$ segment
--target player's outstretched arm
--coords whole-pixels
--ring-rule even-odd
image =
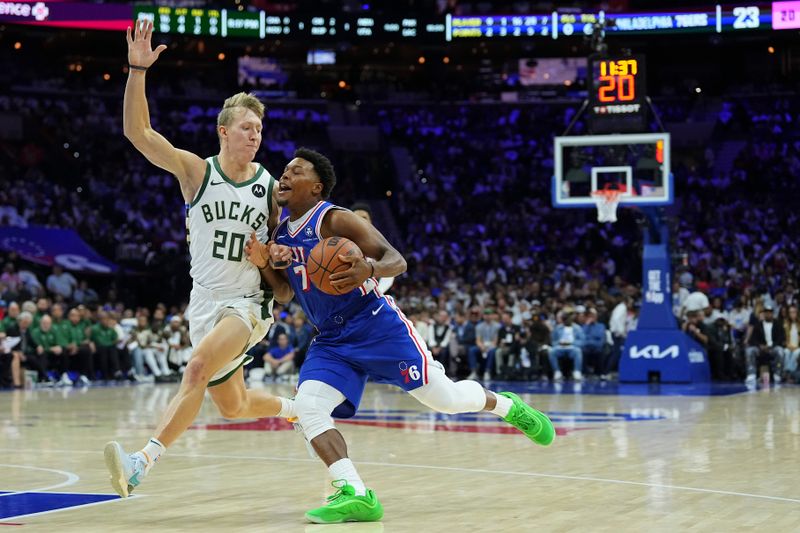
[[[350,211],[336,209],[330,211],[323,220],[321,231],[322,237],[340,236],[352,240],[362,251],[367,256],[376,261],[369,263],[364,258],[340,256],[342,260],[351,263],[351,267],[343,272],[332,274],[330,278],[332,285],[344,293],[359,286],[370,277],[394,277],[406,271],[407,265],[403,257],[376,228]]]
[[[282,304],[288,303],[294,296],[294,292],[285,276],[285,267],[281,269],[273,268],[272,264],[279,263],[291,264],[291,250],[287,247],[272,243],[266,244],[259,242],[254,231],[245,245],[246,258],[260,270],[263,279],[272,287],[275,300]]]
[[[184,150],[176,149],[167,139],[151,128],[148,106],[145,93],[145,79],[146,69],[152,66],[167,46],[159,45],[153,50],[151,44],[153,22],[142,20],[135,22],[133,32],[129,26],[126,33],[128,48],[129,73],[124,96],[123,122],[124,134],[141,153],[153,164],[174,174],[179,180],[184,198],[188,203],[193,199],[202,182],[205,172],[206,162],[196,155]]]

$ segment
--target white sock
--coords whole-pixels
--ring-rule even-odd
[[[283,418],[296,418],[297,416],[295,408],[295,404],[294,400],[282,397],[278,397],[281,403],[281,408],[277,416]]]
[[[512,400],[506,397],[493,392],[496,398],[496,406],[490,412],[504,418],[507,416],[513,404]]]
[[[156,463],[161,455],[166,452],[166,448],[157,438],[152,437],[141,451],[147,461],[147,465],[146,470],[149,471]]]
[[[349,458],[343,458],[331,464],[328,468],[333,480],[344,480],[355,489],[355,494],[358,496],[366,496],[366,488],[362,480],[358,474],[352,462]]]

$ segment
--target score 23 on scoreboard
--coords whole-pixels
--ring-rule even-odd
[[[645,78],[645,61],[643,56],[614,57],[602,56],[591,56],[589,60],[589,70],[591,77],[589,91],[589,114],[595,131],[635,131],[644,126],[646,93]]]

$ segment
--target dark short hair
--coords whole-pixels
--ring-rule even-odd
[[[317,151],[302,147],[297,149],[294,153],[294,158],[301,158],[308,161],[312,164],[315,171],[318,175],[323,186],[321,195],[323,199],[327,199],[336,183],[336,177],[333,166],[329,159]]]
[[[371,219],[372,215],[372,211],[370,207],[367,203],[363,202],[357,202],[350,207],[350,211],[363,211],[367,213]]]

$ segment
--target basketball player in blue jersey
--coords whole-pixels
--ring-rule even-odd
[[[485,389],[476,381],[454,382],[447,378],[441,365],[433,359],[423,340],[392,299],[378,292],[376,278],[397,276],[406,270],[406,262],[377,229],[348,210],[340,208],[326,201],[337,179],[329,159],[314,151],[302,148],[297,150],[278,181],[277,204],[288,209],[289,216],[277,226],[271,242],[265,245],[252,234],[245,251],[272,287],[279,302],[288,302],[294,296],[319,332],[312,342],[300,372],[295,408],[302,430],[318,455],[326,464],[338,490],[325,506],[306,512],[306,519],[316,523],[381,520],[383,508],[372,490],[367,489],[347,454],[347,446],[341,434],[334,428],[332,416],[350,418],[357,410],[367,379],[396,385],[430,408],[445,413],[489,411],[498,415],[538,444],[546,446],[553,441],[555,433],[551,421],[543,414],[527,405],[516,395],[506,392],[497,394]],[[309,280],[305,263],[315,245],[323,238],[341,236],[352,240],[372,262],[360,257],[339,257],[350,264],[347,270],[331,275],[331,282],[343,295],[332,296],[319,291]],[[270,266],[289,260],[288,268],[278,269]]]
[[[272,322],[272,297],[261,289],[262,280],[257,268],[244,257],[243,249],[250,231],[268,237],[268,224],[277,225],[279,211],[274,198],[275,180],[262,166],[253,161],[260,145],[264,105],[254,96],[242,92],[227,99],[217,119],[220,153],[205,160],[190,152],[178,149],[151,127],[145,91],[145,73],[167,46],[161,45],[153,50],[151,44],[153,22],[137,21],[133,32],[127,31],[129,73],[124,96],[124,134],[150,162],[176,176],[184,199],[189,206],[187,217],[193,286],[187,311],[193,352],[184,372],[179,390],[163,415],[153,436],[141,450],[128,455],[119,442],[111,441],[105,446],[104,456],[113,489],[124,498],[139,484],[166,450],[195,420],[207,391],[224,418],[293,417],[292,400],[273,396],[264,391],[246,389],[242,367],[252,358],[245,352],[264,338]]]

